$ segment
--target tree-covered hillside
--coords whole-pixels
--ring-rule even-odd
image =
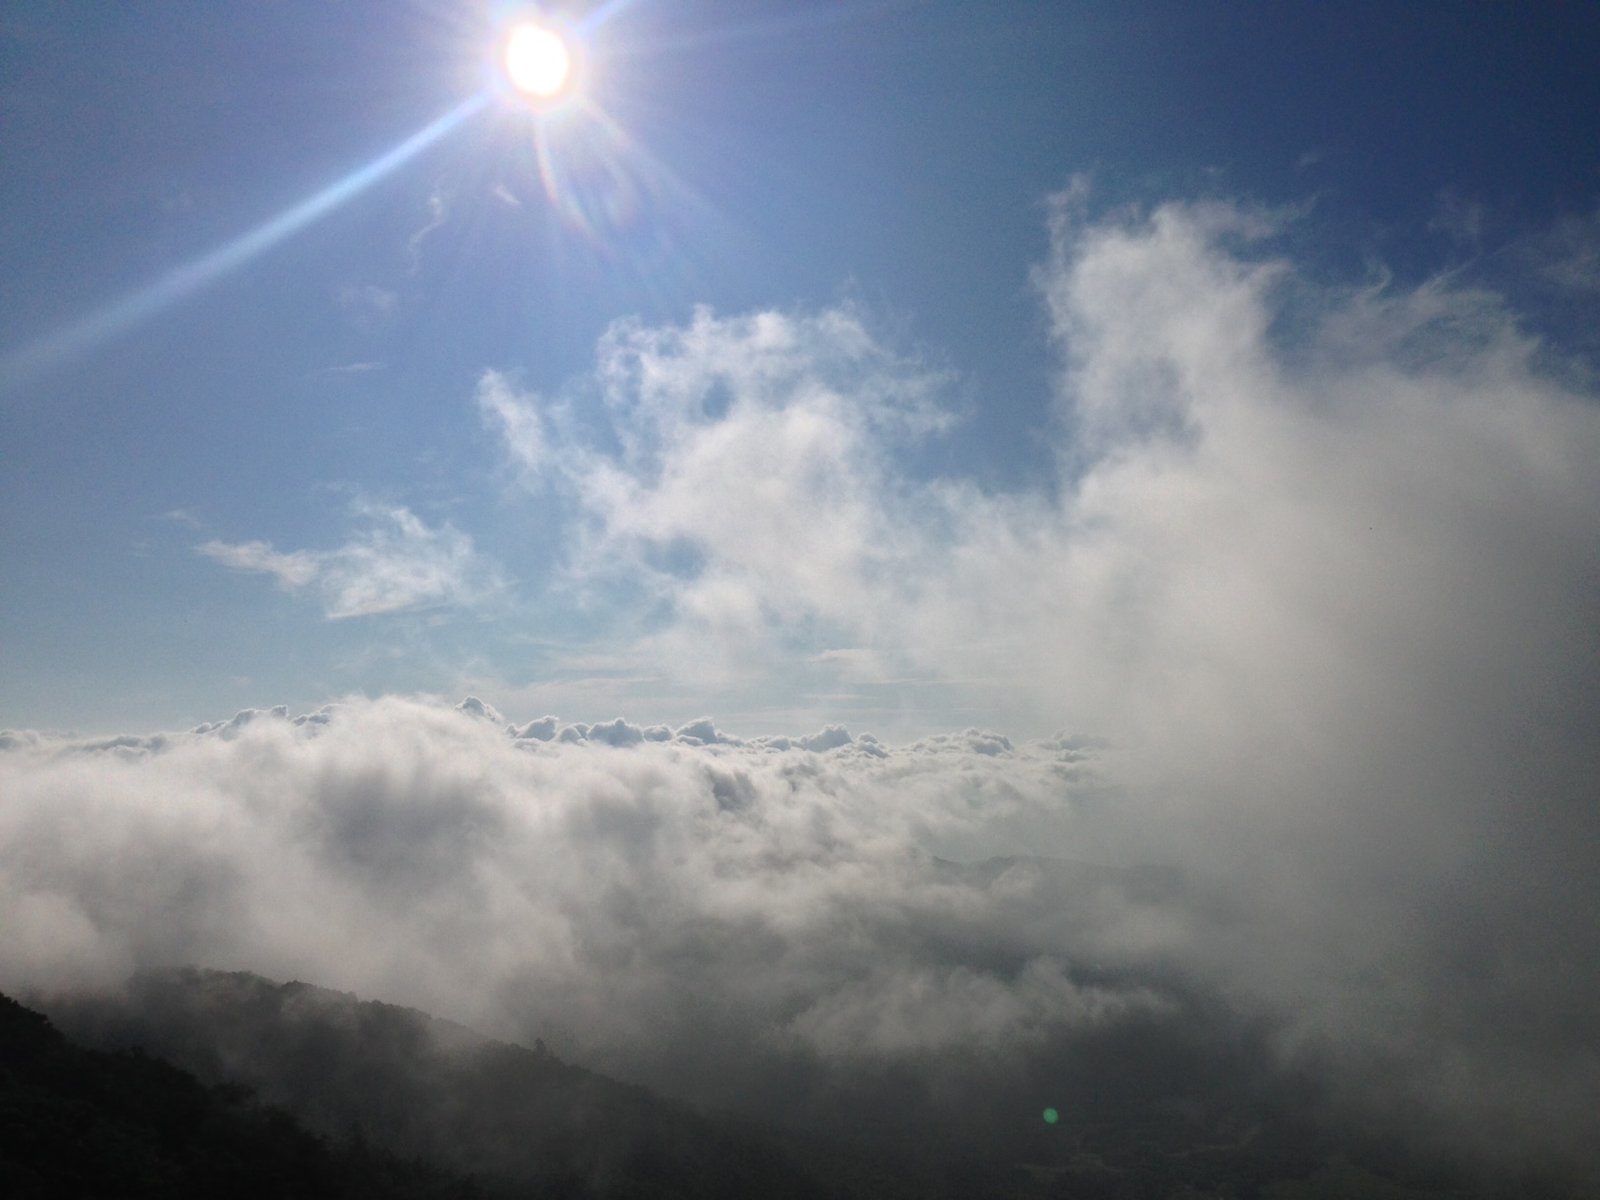
[[[19,1200],[76,1197],[228,1197],[232,1200],[298,1200],[323,1197],[356,1200],[461,1200],[486,1194],[466,1178],[352,1144],[334,1146],[307,1131],[284,1110],[259,1105],[244,1088],[207,1086],[174,1066],[138,1053],[100,1053],[71,1044],[42,1016],[0,995],[0,1194]]]
[[[1539,1170],[1483,1172],[1395,1127],[1353,1121],[1322,1102],[1312,1081],[1273,1077],[1248,1040],[1223,1055],[1215,1037],[1163,1018],[1057,1048],[1062,1109],[1051,1108],[1031,1139],[987,1136],[993,1118],[972,1095],[972,1138],[940,1137],[935,1107],[917,1106],[911,1080],[877,1079],[881,1117],[860,1120],[847,1137],[836,1129],[773,1128],[735,1114],[705,1112],[569,1063],[544,1049],[497,1042],[423,1013],[300,983],[280,984],[249,974],[186,969],[143,974],[112,995],[60,997],[49,1008],[69,1033],[114,1054],[75,1051],[36,1015],[11,1006],[24,1044],[45,1043],[54,1092],[14,1069],[6,1078],[30,1132],[3,1158],[26,1184],[31,1162],[67,1159],[80,1109],[95,1114],[78,1189],[13,1190],[18,1195],[468,1195],[638,1200],[760,1197],[764,1200],[1403,1200],[1573,1200],[1590,1192]],[[842,1112],[872,1112],[870,1080],[838,1093]],[[311,1132],[242,1099],[241,1088],[292,1114]],[[908,1141],[903,1129],[920,1114],[931,1121],[928,1139]],[[133,1046],[176,1063],[205,1081],[127,1052]],[[235,1188],[227,1171],[250,1176],[249,1189]],[[238,1164],[264,1154],[260,1171]],[[125,1171],[131,1185],[108,1186]]]
[[[240,1083],[296,1115],[320,1135],[338,1141],[349,1139],[477,1176],[521,1194],[617,1198],[681,1197],[804,1200],[834,1194],[893,1196],[899,1184],[858,1164],[851,1151],[810,1155],[757,1126],[728,1117],[715,1117],[562,1061],[548,1051],[495,1042],[423,1013],[298,983],[279,985],[249,974],[185,970],[139,976],[117,1002],[61,1001],[62,1020],[75,1035],[105,1047],[137,1047],[180,1064],[211,1084]]]

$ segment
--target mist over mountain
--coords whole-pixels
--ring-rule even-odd
[[[245,1197],[269,1200],[314,1197],[330,1200],[476,1200],[490,1195],[471,1179],[357,1144],[331,1144],[312,1135],[280,1109],[263,1107],[238,1085],[206,1087],[188,1073],[142,1054],[94,1052],[69,1043],[44,1017],[0,995],[0,1189],[15,1200],[50,1200],[88,1196],[147,1197]]]
[[[539,1043],[532,1049],[493,1042],[462,1027],[416,1012],[298,983],[279,985],[252,975],[188,970],[135,976],[117,995],[64,997],[51,1006],[58,1024],[85,1042],[106,1047],[135,1047],[179,1065],[207,1082],[244,1085],[334,1142],[350,1139],[531,1194],[573,1196],[660,1195],[814,1197],[824,1193],[805,1162],[752,1125],[708,1119],[679,1104],[560,1061]]]
[[[811,1113],[810,1129],[766,1124],[767,1114],[703,1113],[559,1060],[539,1042],[531,1049],[496,1042],[423,1013],[299,983],[277,984],[250,974],[183,969],[140,974],[116,992],[59,997],[50,1005],[59,1024],[86,1044],[166,1058],[214,1085],[260,1095],[326,1140],[310,1150],[358,1170],[365,1160],[420,1189],[466,1179],[488,1196],[935,1196],[1050,1200],[1074,1197],[1229,1197],[1552,1198],[1579,1195],[1545,1172],[1464,1170],[1460,1158],[1331,1102],[1324,1082],[1274,1065],[1256,1031],[1241,1030],[1227,1013],[1191,1002],[1184,1013],[1128,1020],[1105,1032],[1041,1050],[1038,1062],[1002,1078],[972,1062],[945,1066],[943,1098],[931,1096],[914,1070],[832,1076],[829,1085],[832,1122]],[[1048,1079],[1054,1103],[1041,1121],[1005,1090],[1033,1092]],[[791,1069],[789,1083],[804,1088],[806,1071]]]
[[[1063,1141],[1122,1120],[1166,1122],[1186,1139],[1223,1144],[1258,1120],[1378,1131],[1477,1171],[1582,1179],[1593,1158],[1583,1134],[1597,1082],[1588,1036],[1595,1017],[1563,981],[1586,960],[1548,957],[1536,940],[1498,967],[1457,934],[1463,912],[1416,906],[1417,884],[1405,876],[1354,894],[1316,870],[1296,875],[1293,842],[1265,856],[1257,827],[1231,853],[1211,835],[1199,856],[1179,839],[1194,823],[1158,821],[1113,778],[1116,754],[1072,737],[1018,743],[980,730],[896,746],[840,730],[805,738],[738,739],[703,721],[674,729],[508,722],[484,705],[360,699],[302,717],[260,711],[181,734],[100,739],[14,734],[1,758],[5,860],[0,982],[67,1014],[73,999],[124,994],[124,1014],[199,1011],[229,988],[226,975],[187,998],[146,976],[122,994],[128,974],[194,963],[301,979],[426,1010],[523,1046],[541,1039],[559,1059],[710,1108],[825,1136],[859,1136],[916,1158],[952,1149],[1012,1162],[1049,1161]],[[209,1031],[210,1049],[162,1043],[186,1065],[211,1078],[273,1037],[220,1037],[240,1015]],[[329,1027],[420,1051],[425,1074],[440,1025],[341,1017]],[[246,1080],[326,1125],[319,1096],[397,1091],[365,1086],[356,1069],[346,1084]],[[241,987],[221,1011],[317,1012],[316,995]],[[1509,858],[1503,875],[1469,879],[1480,903],[1539,882]],[[378,1112],[352,1120],[405,1130],[408,1116]],[[315,1039],[273,1062],[316,1061]],[[551,1058],[540,1068],[551,1078],[584,1092]],[[1582,943],[1582,923],[1542,931]]]

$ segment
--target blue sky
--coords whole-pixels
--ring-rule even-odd
[[[832,721],[904,734],[976,724],[1022,732],[1136,730],[1113,680],[1165,678],[1174,653],[1227,665],[1218,678],[1249,678],[1260,643],[1235,642],[1222,609],[1141,608],[1144,563],[1171,582],[1305,575],[1295,550],[1260,531],[1245,567],[1228,558],[1239,527],[1134,519],[1150,496],[1117,474],[1164,430],[1279,460],[1239,503],[1252,514],[1292,496],[1334,434],[1243,443],[1187,406],[1189,370],[1243,328],[1276,374],[1217,377],[1227,395],[1254,383],[1297,413],[1379,376],[1424,390],[1503,369],[1507,414],[1539,395],[1538,437],[1589,446],[1600,223],[1598,13],[1582,6],[632,2],[551,10],[578,34],[587,64],[580,99],[536,115],[498,83],[494,52],[516,10],[502,4],[413,3],[68,5],[7,3],[0,10],[0,370],[0,725],[108,730],[186,726],[256,704],[305,709],[349,693],[479,694],[514,715],[677,722],[705,712],[747,733],[804,731]],[[1510,450],[1443,458],[1413,479],[1380,452],[1398,435],[1386,417],[1355,411],[1341,427],[1371,486],[1348,492],[1311,482],[1310,527],[1355,529],[1371,496],[1405,495],[1449,525],[1448,475]],[[478,95],[484,102],[295,231],[235,263],[225,248],[372,164]],[[1333,579],[1353,595],[1431,546],[1451,565],[1482,556],[1452,529],[1419,522]],[[1456,499],[1521,530],[1585,512],[1592,490],[1581,471],[1560,496],[1536,486]],[[1353,624],[1287,603],[1280,637],[1364,647],[1406,626],[1357,601]],[[209,264],[193,287],[119,309],[196,264]],[[1217,551],[1198,566],[1168,554],[1180,531]],[[1240,324],[1195,322],[1235,286]],[[1120,530],[1114,556],[1089,560],[1088,527]],[[1200,287],[1172,317],[1161,280]],[[1134,333],[1160,326],[1171,344],[1126,350]],[[1130,638],[1145,647],[1136,666],[1104,649]],[[1551,562],[1593,549],[1576,531]],[[1252,591],[1253,631],[1277,628]],[[542,184],[534,145],[544,140],[553,182]]]

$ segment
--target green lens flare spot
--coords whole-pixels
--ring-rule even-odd
[[[1060,1118],[1058,1110],[1053,1107],[1046,1107],[1043,1111],[1042,1116],[1045,1123],[1052,1125],[1056,1124]]]

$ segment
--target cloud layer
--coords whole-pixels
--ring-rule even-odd
[[[1593,799],[1600,710],[1600,404],[1542,366],[1541,351],[1497,297],[1435,281],[1408,291],[1318,286],[1278,253],[1285,217],[1227,205],[1175,205],[1090,220],[1076,192],[1057,202],[1051,255],[1036,278],[1062,358],[1049,485],[1001,492],[908,469],[921,449],[962,431],[939,372],[885,342],[858,311],[696,317],[680,329],[619,324],[599,347],[599,418],[484,377],[478,407],[528,484],[574,513],[568,578],[645,630],[629,653],[708,693],[757,681],[915,679],[987,710],[1002,731],[1084,730],[1101,737],[1029,740],[976,730],[896,747],[844,731],[739,741],[712,725],[504,723],[487,706],[363,700],[297,722],[270,715],[183,735],[85,745],[15,734],[0,761],[0,984],[105,982],[140,964],[186,960],[312,979],[550,1041],[601,1065],[731,1103],[776,1096],[773,1063],[898,1064],[934,1085],[951,1060],[1013,1065],[1114,1028],[1194,1014],[1197,998],[1266,1029],[1284,1061],[1312,1059],[1361,1104],[1420,1109],[1441,1129],[1495,1131],[1496,1145],[1596,1168],[1584,1123],[1599,1108],[1600,816]],[[438,599],[443,584],[356,588],[383,551],[307,558],[255,543],[206,551],[295,587],[324,586],[331,616]]]
[[[1051,254],[1035,275],[1061,357],[1051,485],[997,492],[904,469],[923,441],[958,426],[935,373],[884,344],[854,310],[722,318],[703,312],[683,329],[616,328],[601,346],[598,373],[611,423],[603,435],[572,428],[567,407],[502,395],[495,410],[505,431],[537,429],[545,481],[572,496],[588,522],[574,568],[588,580],[612,574],[642,588],[661,615],[638,652],[712,688],[763,678],[807,679],[860,666],[962,697],[1003,728],[1088,730],[1110,739],[1107,771],[1131,799],[1125,819],[1096,823],[1096,849],[1123,861],[1180,861],[1257,916],[1204,950],[1209,971],[1265,998],[1288,1019],[1285,1036],[1410,1065],[1453,1104],[1524,1087],[1551,1098],[1545,1120],[1592,1107],[1593,1059],[1532,1051],[1600,1033],[1585,1000],[1600,984],[1600,948],[1580,914],[1600,911],[1600,813],[1593,802],[1600,693],[1600,406],[1491,293],[1438,279],[1413,286],[1330,287],[1306,276],[1279,249],[1295,217],[1226,203],[1175,204],[1090,218],[1083,187],[1056,199]]]
[[[110,985],[138,966],[196,961],[312,979],[412,1003],[525,1037],[537,1036],[636,1073],[704,1051],[709,1034],[731,1038],[717,1062],[741,1048],[876,1057],[936,1051],[960,1041],[1006,1050],[1056,1027],[1158,1002],[1143,992],[1080,985],[1069,977],[1061,946],[1006,926],[984,888],[940,869],[925,846],[980,857],[1062,824],[1064,796],[1084,771],[1081,752],[1047,744],[995,756],[996,737],[976,731],[899,751],[838,728],[805,738],[735,739],[704,720],[676,729],[541,720],[509,725],[479,701],[452,709],[396,698],[348,703],[292,720],[285,711],[251,712],[186,733],[96,740],[10,735],[5,746],[1,895],[9,916],[0,939],[0,987],[62,989]],[[965,958],[958,946],[1007,964],[999,971]],[[1026,893],[1026,867],[1007,886]]]
[[[942,1103],[1024,1110],[1036,1100],[1155,1071],[1176,1097],[1312,1064],[1344,1104],[1427,1116],[1426,1129],[1471,1137],[1492,1126],[1501,1151],[1583,1166],[1582,1118],[1600,1092],[1583,976],[1594,960],[1588,911],[1529,911],[1550,889],[1506,855],[1430,905],[1431,875],[1388,879],[1367,864],[1307,872],[1304,846],[1251,837],[1218,874],[1215,847],[1189,858],[1185,832],[1106,778],[1104,756],[1067,738],[1017,744],[977,729],[897,748],[838,728],[801,738],[738,739],[703,721],[678,728],[504,720],[478,700],[455,707],[394,698],[346,703],[293,719],[283,710],[248,713],[186,733],[83,741],[51,735],[8,735],[1,755],[0,988],[28,993],[108,989],[138,967],[198,962],[308,980],[426,1008],[515,1039],[541,1038],[578,1060],[713,1102],[805,1121],[858,1120],[888,1079],[909,1121]],[[1170,856],[1167,866],[1105,866],[1112,844]],[[1218,1075],[1214,1057],[1253,1044],[1255,1052]],[[1121,1057],[1154,1038],[1177,1042],[1160,1053]]]

